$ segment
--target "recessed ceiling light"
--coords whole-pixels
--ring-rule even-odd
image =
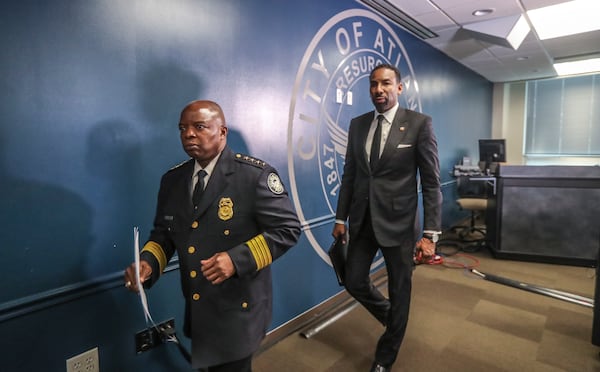
[[[482,16],[490,14],[494,12],[494,9],[490,8],[485,8],[487,9],[479,9],[472,12],[472,15],[477,16]]]

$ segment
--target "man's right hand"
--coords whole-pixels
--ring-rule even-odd
[[[139,292],[139,289],[137,285],[136,280],[135,263],[133,263],[125,269],[124,275],[124,279],[125,287],[129,290],[133,292]],[[151,276],[152,272],[152,268],[146,261],[142,260],[140,262],[140,280],[142,284]]]
[[[345,244],[347,243],[346,238],[346,225],[344,224],[340,224],[336,223],[333,228],[332,235],[335,239],[342,238],[342,243]]]

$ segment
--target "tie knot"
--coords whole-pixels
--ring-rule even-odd
[[[377,117],[378,124],[381,124],[385,117],[383,116],[385,115],[379,114]]]
[[[203,169],[202,169],[197,172],[197,176],[199,180],[204,178],[207,174],[207,172]]]

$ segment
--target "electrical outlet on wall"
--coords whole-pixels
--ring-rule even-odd
[[[98,348],[96,347],[77,355],[72,357],[66,360],[66,372],[99,372]]]

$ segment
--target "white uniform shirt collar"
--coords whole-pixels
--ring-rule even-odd
[[[204,185],[207,185],[210,178],[213,172],[217,162],[221,155],[221,153],[214,157],[205,168],[203,168],[199,165],[197,161],[195,161],[194,166],[194,170],[192,174],[192,181],[195,182],[194,177],[195,179],[197,172],[203,169],[207,174],[204,178]]]

